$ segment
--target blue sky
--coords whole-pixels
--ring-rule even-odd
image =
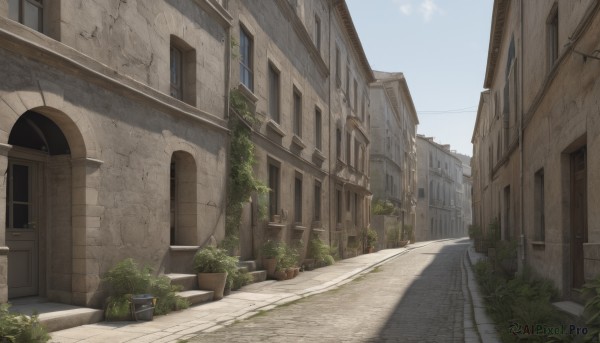
[[[470,156],[472,152],[471,140],[479,97],[482,90],[487,57],[493,0],[346,0],[369,62],[374,70],[404,73],[419,117],[418,133],[435,137],[436,142],[450,144],[452,149]]]

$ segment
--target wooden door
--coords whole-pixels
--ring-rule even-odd
[[[572,288],[579,288],[584,284],[583,253],[583,243],[587,242],[587,191],[586,168],[586,151],[585,147],[571,154],[571,214],[571,246],[572,280]]]
[[[33,162],[18,160],[9,160],[7,176],[8,184],[6,202],[6,243],[9,249],[8,260],[8,294],[9,298],[38,295],[38,234],[36,226],[36,205],[34,200],[36,196],[36,168]]]

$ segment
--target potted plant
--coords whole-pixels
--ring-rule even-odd
[[[275,274],[277,262],[283,252],[283,248],[281,243],[271,240],[267,240],[261,248],[261,252],[263,257],[263,265],[267,272],[268,276],[274,278]]]
[[[370,228],[368,228],[363,231],[363,236],[365,244],[365,247],[368,253],[372,253],[374,250],[378,237],[377,233],[374,229]]]
[[[213,299],[216,300],[222,299],[227,279],[228,271],[237,268],[237,258],[228,255],[226,250],[210,246],[200,249],[195,255],[193,261],[194,269],[198,275],[198,284],[200,289],[213,291],[214,293]]]

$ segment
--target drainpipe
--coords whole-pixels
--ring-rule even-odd
[[[523,106],[524,74],[524,33],[524,1],[520,0],[520,24],[521,42],[520,85],[520,90],[519,94],[521,95],[520,108],[521,113],[519,123],[519,140],[520,162],[520,228],[521,232],[520,239],[520,248],[521,260],[520,267],[523,268],[525,263],[525,251],[526,253],[525,242],[524,217],[524,195],[523,172],[523,163],[524,159],[523,146],[523,135],[524,133],[523,126],[524,104]]]
[[[329,125],[328,146],[329,162],[328,169],[329,185],[330,191],[333,187],[333,193],[337,200],[337,194],[335,186],[334,179],[332,175],[332,150],[331,143],[332,121],[332,112],[331,108],[332,104],[332,93],[331,95],[332,87],[331,82],[336,82],[332,79],[331,66],[331,62],[332,32],[332,10],[333,6],[331,0],[328,4],[328,8],[329,42],[329,48],[328,46],[329,54],[328,58],[329,62],[329,75],[328,106],[328,110],[329,114],[328,119]],[[329,226],[329,245],[332,241],[332,233],[331,202],[332,204],[331,197],[332,192],[329,192],[328,201],[328,205],[330,209]],[[337,216],[337,211],[338,210],[334,209],[333,213]],[[335,222],[335,226],[337,226],[337,218],[332,222]]]

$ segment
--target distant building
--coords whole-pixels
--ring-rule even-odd
[[[417,241],[457,237],[462,237],[467,234],[465,220],[464,206],[465,202],[463,179],[463,163],[450,149],[450,145],[442,145],[434,142],[433,138],[417,135],[417,181],[418,187],[417,214],[415,236]]]
[[[374,71],[376,81],[370,85],[371,139],[370,167],[371,187],[373,194],[373,201],[389,201],[395,206],[400,226],[414,228],[416,224],[416,128],[419,122],[406,80],[402,73],[391,73]],[[379,227],[380,236],[384,231],[384,227]]]

